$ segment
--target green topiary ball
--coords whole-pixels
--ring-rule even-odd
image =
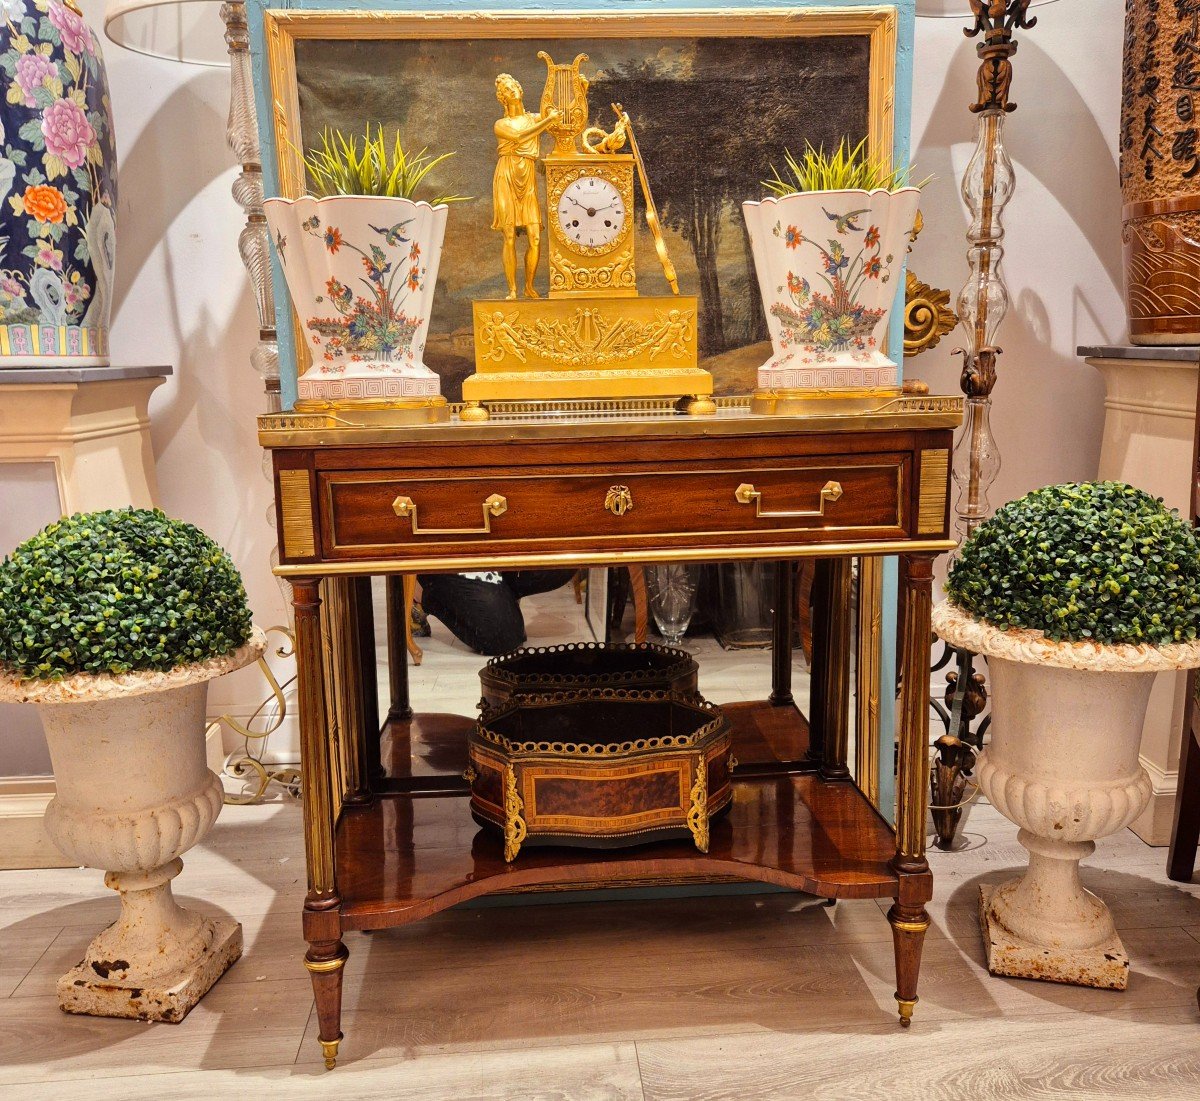
[[[1200,541],[1194,528],[1145,492],[1120,482],[1096,482],[1053,486],[1035,491],[999,509],[964,545],[945,586],[951,602],[969,614],[996,627],[1040,630],[1051,640],[1160,645],[1195,640],[1200,630]]]
[[[55,680],[74,673],[106,674],[170,669],[227,654],[244,644],[251,635],[251,615],[241,577],[226,552],[193,525],[169,518],[159,510],[124,509],[74,515],[52,524],[20,546],[0,565],[0,667],[19,677]]]

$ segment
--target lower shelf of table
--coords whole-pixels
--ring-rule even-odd
[[[409,720],[388,720],[380,737],[380,763],[383,775],[374,785],[381,792],[423,793],[466,790],[462,774],[467,766],[467,735],[476,720],[472,717],[445,713],[419,713]],[[794,705],[775,706],[764,700],[723,705],[722,709],[730,724],[740,776],[816,771],[817,764],[807,757],[811,736],[806,718]]]
[[[832,898],[895,897],[899,876],[888,866],[896,845],[893,832],[853,783],[828,783],[813,775],[780,775],[736,780],[730,812],[712,821],[710,851],[702,854],[689,842],[663,842],[615,852],[562,848],[526,848],[511,865],[504,862],[499,834],[479,828],[471,818],[466,793],[381,794],[366,806],[345,808],[337,830],[335,850],[343,929],[368,929],[402,925],[478,896],[530,889],[566,889],[590,886],[648,886],[724,878],[769,883]]]

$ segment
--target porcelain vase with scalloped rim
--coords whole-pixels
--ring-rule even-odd
[[[333,196],[322,198],[268,199],[263,203],[273,242],[313,363],[299,378],[297,409],[315,408],[324,402],[335,406],[355,402],[442,402],[439,376],[424,364],[424,355],[449,207],[395,197]]]
[[[981,918],[991,973],[1124,990],[1130,963],[1105,903],[1082,886],[1078,863],[1095,851],[1095,841],[1127,827],[1145,808],[1151,793],[1151,779],[1139,761],[1141,730],[1156,673],[1200,666],[1200,642],[1159,647],[1053,642],[1035,631],[1002,631],[972,618],[953,605],[945,602],[934,611],[934,631],[944,641],[987,657],[992,701],[990,740],[975,769],[982,792],[1001,814],[1020,827],[1018,840],[1029,852],[1029,866],[1022,878],[982,890]]]
[[[235,921],[208,917],[177,905],[169,883],[182,869],[181,855],[206,836],[222,807],[222,781],[206,766],[205,707],[209,680],[255,661],[266,647],[263,633],[256,628],[250,642],[229,655],[162,673],[132,673],[119,676],[76,675],[55,683],[0,677],[0,701],[35,703],[39,708],[55,774],[56,794],[44,813],[47,833],[64,854],[85,866],[105,869],[105,884],[121,894],[120,918],[92,940],[82,961],[58,981],[60,1007],[71,1013],[178,1022],[242,953],[241,926]]]
[[[0,21],[0,218],[0,368],[109,365],[108,336],[115,266],[115,214],[117,202],[117,167],[110,96],[99,42],[72,0],[3,0],[4,19]]]
[[[774,354],[758,369],[757,384],[759,391],[828,390],[836,391],[899,390],[898,365],[884,353],[890,315],[899,290],[908,239],[915,222],[921,193],[917,187],[898,190],[808,192],[742,204]]]

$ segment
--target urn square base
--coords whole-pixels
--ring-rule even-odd
[[[1003,926],[991,913],[991,898],[997,886],[981,886],[979,916],[989,971],[992,975],[1038,980],[1103,989],[1126,990],[1131,962],[1118,935],[1101,945],[1087,949],[1055,949],[1022,941]]]
[[[67,1013],[174,1023],[180,1022],[216,982],[241,956],[243,949],[242,929],[238,922],[212,918],[213,932],[211,942],[202,956],[188,966],[161,976],[149,985],[111,981],[97,972],[93,966],[84,961],[60,978],[57,985],[60,1008]]]

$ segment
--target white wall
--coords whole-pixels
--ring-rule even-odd
[[[158,391],[151,408],[163,508],[198,524],[230,551],[242,570],[259,623],[282,622],[285,606],[267,565],[274,534],[264,517],[270,501],[253,417],[263,406],[261,384],[247,362],[258,324],[235,242],[242,222],[228,191],[236,171],[224,140],[228,73],[143,58],[105,41],[120,157],[119,255],[112,343],[116,363],[173,363],[176,376]],[[1040,26],[1021,36],[1013,97],[1020,107],[1009,123],[1009,146],[1021,175],[1018,195],[1008,210],[1007,273],[1015,307],[999,337],[1003,347],[994,426],[1005,462],[993,503],[1050,482],[1095,474],[1102,417],[1101,380],[1073,355],[1077,343],[1123,338],[1116,155],[1123,7],[1121,0],[1065,0],[1039,11]],[[957,180],[973,145],[976,58],[957,20],[919,20],[913,134],[918,168],[939,176],[926,195],[927,229],[915,252],[914,267],[926,281],[957,291],[965,279],[965,209],[957,194]],[[957,392],[958,361],[952,358],[953,336],[909,368],[938,391]],[[260,683],[252,670],[214,684],[212,710],[244,710],[258,700]],[[82,0],[93,28],[103,24],[100,0]]]
[[[1122,295],[1120,226],[1121,210],[1117,161],[1124,6],[1121,0],[1063,0],[1035,11],[1039,25],[1019,35],[1012,99],[1019,106],[1006,123],[1006,143],[1018,174],[1017,191],[1006,212],[1006,275],[1013,306],[997,338],[1005,353],[1000,357],[992,423],[1004,464],[991,499],[993,507],[1042,485],[1096,475],[1103,418],[1103,387],[1099,375],[1074,355],[1079,344],[1123,342],[1127,333]],[[952,290],[952,304],[967,277],[965,233],[969,215],[958,193],[960,177],[974,148],[974,118],[966,108],[976,100],[974,40],[966,40],[958,20],[920,19],[917,23],[912,154],[920,174],[937,173],[922,202],[927,227],[912,256],[913,268],[926,282]],[[957,332],[906,368],[906,374],[926,379],[935,392],[957,392],[961,359],[950,354],[959,345]]]
[[[247,359],[257,337],[257,316],[236,246],[243,219],[229,192],[237,171],[225,140],[229,70],[183,65],[144,57],[103,40],[112,97],[120,166],[117,277],[111,341],[114,363],[171,363],[176,373],[156,392],[151,408],[161,504],[169,514],[196,523],[230,552],[244,576],[257,623],[264,625],[285,622],[285,603],[268,565],[275,531],[266,518],[271,498],[256,437],[255,415],[265,408],[262,385]],[[210,691],[210,712],[250,710],[262,696],[262,680],[253,668],[215,682]],[[104,21],[102,0],[84,0],[81,5],[91,26],[99,32]]]

